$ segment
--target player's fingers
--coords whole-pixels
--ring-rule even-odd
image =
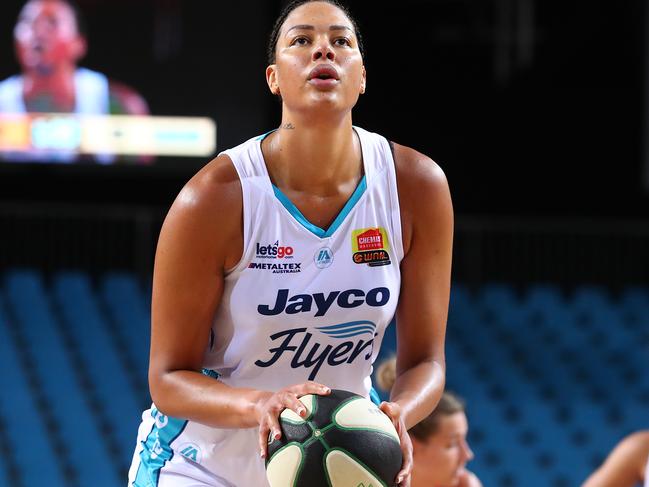
[[[259,428],[259,435],[258,440],[260,456],[263,459],[267,456],[267,448],[270,430],[266,422],[262,421]]]
[[[291,410],[301,417],[305,417],[307,413],[306,407],[304,405],[297,397],[295,394],[290,393],[283,396],[283,402],[285,407]]]
[[[309,394],[326,395],[330,394],[331,390],[328,386],[318,383],[311,381],[309,381],[304,383],[296,385],[296,390],[294,391],[298,397]]]
[[[266,415],[266,421],[273,439],[281,439],[281,429],[276,415],[270,410]]]
[[[411,454],[409,455],[404,452],[404,456],[403,461],[402,468],[398,474],[396,479],[403,479],[410,476],[412,469],[413,463]],[[397,482],[400,483],[400,481]]]
[[[394,403],[384,401],[379,405],[379,409],[387,415],[392,421],[399,434],[401,434],[400,427],[400,423],[401,411],[399,407]]]
[[[399,474],[397,478],[397,485],[400,487],[410,487],[411,483],[411,479],[410,475],[404,476],[400,474]]]
[[[405,428],[400,428],[399,434],[403,458],[401,470],[397,476],[397,482],[399,485],[408,486],[410,485],[410,477],[413,466],[413,461],[412,442]]]

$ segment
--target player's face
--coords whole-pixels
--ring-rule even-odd
[[[85,53],[85,41],[79,34],[74,14],[70,6],[63,2],[56,0],[32,0],[23,7],[14,30],[14,34],[17,57],[25,70],[40,70],[44,74],[64,64],[73,65]]]
[[[365,71],[353,25],[344,13],[336,7],[325,2],[310,2],[293,10],[282,26],[276,49],[276,63],[267,68],[267,78],[271,92],[281,95],[285,106],[292,110],[301,110],[325,106],[341,111],[350,110],[356,103],[360,94],[365,91]]]
[[[453,487],[457,485],[464,474],[466,463],[473,458],[473,454],[467,443],[468,424],[466,416],[462,411],[448,416],[442,416],[439,421],[438,430],[424,442],[416,442],[414,460],[416,468],[427,473],[433,485],[443,487]]]

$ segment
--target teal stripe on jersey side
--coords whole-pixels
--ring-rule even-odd
[[[370,390],[370,400],[378,406],[382,402],[380,397],[376,390],[375,390],[373,386]]]
[[[365,175],[363,176],[354,192],[327,230],[325,230],[309,222],[306,218],[294,204],[290,200],[277,186],[273,185],[274,194],[291,215],[305,228],[320,238],[325,238],[331,236],[342,223],[364,193],[367,187]]]
[[[156,487],[158,484],[160,473],[166,462],[172,459],[173,455],[173,451],[170,445],[182,432],[189,421],[163,415],[156,408],[152,408],[151,414],[155,421],[151,431],[144,443],[144,447],[140,455],[140,463],[134,483],[132,487]]]

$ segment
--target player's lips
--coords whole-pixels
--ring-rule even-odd
[[[335,67],[329,64],[320,64],[313,69],[309,74],[308,79],[309,83],[317,87],[326,88],[335,86],[340,80],[338,72]]]

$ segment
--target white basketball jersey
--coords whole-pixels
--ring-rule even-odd
[[[377,355],[385,329],[395,313],[400,287],[400,262],[403,257],[400,214],[394,163],[390,146],[383,137],[355,127],[362,147],[364,176],[354,193],[327,230],[313,226],[270,180],[261,150],[262,135],[224,153],[231,158],[240,178],[243,196],[243,254],[239,263],[226,274],[223,296],[216,315],[204,361],[205,372],[233,387],[246,387],[275,391],[289,385],[311,380],[368,397],[370,393],[372,364]],[[211,428],[198,423],[165,417],[153,408],[144,414],[143,433],[131,473],[131,482],[145,474],[136,470],[137,457],[164,472],[176,463],[194,462],[215,475],[210,481],[217,485],[266,486],[263,463],[258,455],[257,428],[233,430]]]

